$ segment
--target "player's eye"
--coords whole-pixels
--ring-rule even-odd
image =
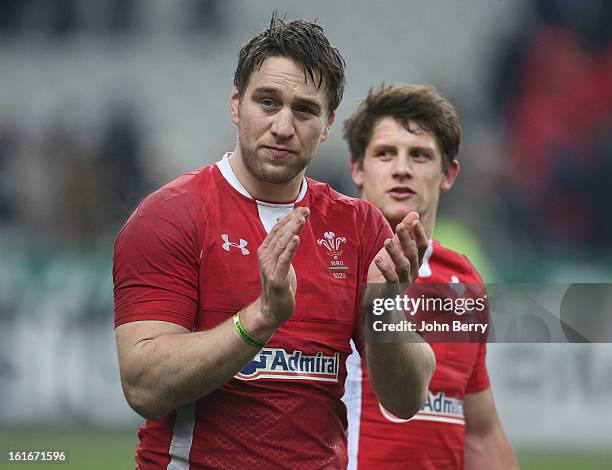
[[[314,114],[313,110],[310,108],[306,106],[298,106],[294,108],[294,110],[295,112],[306,115],[310,115]]]
[[[259,100],[260,105],[265,108],[272,108],[276,106],[276,102],[272,99],[268,98],[264,98]]]
[[[382,159],[387,159],[392,157],[393,156],[392,152],[388,149],[381,149],[383,150],[379,150],[376,154],[376,156]]]

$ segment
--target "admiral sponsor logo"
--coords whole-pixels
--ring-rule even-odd
[[[463,401],[453,397],[447,397],[444,392],[440,392],[434,395],[431,391],[428,391],[428,399],[420,411],[449,415],[463,418]]]
[[[428,390],[428,397],[426,402],[423,406],[420,411],[408,420],[397,418],[387,411],[379,404],[380,411],[387,420],[397,423],[403,423],[412,420],[419,420],[432,421],[453,424],[465,425],[465,420],[463,410],[463,401],[454,397],[447,397],[444,392],[439,392],[435,394]]]
[[[321,351],[311,356],[305,355],[300,351],[295,351],[291,354],[283,349],[265,348],[260,351],[259,355],[243,368],[235,377],[241,380],[272,379],[309,380],[338,382],[339,353],[335,353],[334,356],[325,356]]]
[[[427,400],[421,409],[412,419],[445,422],[455,424],[460,424],[464,425],[465,421],[463,409],[463,400],[453,397],[449,397],[443,392],[439,392],[435,394],[429,391]]]

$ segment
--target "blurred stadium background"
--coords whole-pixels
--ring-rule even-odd
[[[230,0],[1,0],[0,5],[0,371],[0,449],[57,448],[70,451],[70,468],[107,469],[132,468],[138,418],[125,403],[119,382],[112,326],[111,249],[116,231],[145,194],[186,171],[214,162],[234,145],[235,131],[229,117],[228,100],[239,44],[269,21],[272,12],[318,19],[348,62],[348,88],[329,141],[323,146],[309,174],[353,195],[340,125],[371,85],[395,81],[432,83],[457,106],[463,124],[462,173],[457,185],[443,200],[436,237],[470,255],[489,282],[612,282],[612,3],[605,0],[466,0],[358,2],[348,0],[297,2]],[[612,468],[612,350],[610,345],[575,345],[494,344],[489,347],[488,363],[497,404],[505,426],[525,469]]]

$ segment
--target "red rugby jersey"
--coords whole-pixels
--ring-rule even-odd
[[[257,249],[279,216],[287,214],[294,206],[308,206],[311,212],[293,262],[297,277],[296,310],[292,318],[277,331],[265,348],[230,381],[208,395],[157,420],[149,420],[140,428],[136,462],[141,469],[199,469],[210,468],[241,469],[344,469],[347,463],[346,410],[341,400],[346,375],[345,360],[351,351],[350,338],[357,338],[358,286],[366,281],[368,266],[392,231],[380,212],[368,203],[341,195],[324,184],[306,178],[294,204],[274,204],[253,200],[237,180],[226,157],[218,163],[181,177],[146,198],[121,230],[114,248],[115,326],[138,320],[165,320],[196,331],[211,329],[260,296]]]
[[[465,426],[463,403],[465,394],[484,390],[490,386],[485,363],[486,343],[446,343],[432,342],[432,347],[436,356],[437,365],[429,387],[428,399],[420,411],[410,420],[399,420],[382,409],[370,385],[364,363],[355,353],[349,357],[347,363],[348,374],[344,399],[349,411],[349,469],[370,470],[387,470],[414,469],[418,470],[463,469],[463,453]],[[484,287],[478,273],[464,256],[441,246],[437,241],[432,241],[427,251],[416,282],[437,284],[467,284]],[[426,292],[425,286],[421,286],[419,292]]]

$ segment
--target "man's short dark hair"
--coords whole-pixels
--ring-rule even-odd
[[[318,88],[324,87],[328,100],[328,109],[329,113],[336,110],[341,101],[345,86],[345,62],[337,49],[331,45],[318,24],[301,19],[286,21],[274,14],[268,28],[258,33],[246,42],[241,48],[239,54],[238,64],[234,74],[234,83],[242,99],[252,72],[260,67],[264,60],[269,57],[279,56],[290,58],[304,66],[305,78],[309,77]]]
[[[442,155],[442,169],[446,172],[458,154],[461,137],[461,130],[457,113],[452,105],[430,85],[391,84],[387,86],[383,84],[376,88],[371,88],[366,98],[360,102],[357,109],[344,123],[344,137],[349,146],[352,161],[357,162],[361,168],[365,156],[365,152],[375,126],[382,118],[389,116],[394,118],[398,121],[408,130],[411,121],[417,123],[419,127],[431,133],[435,136]]]

